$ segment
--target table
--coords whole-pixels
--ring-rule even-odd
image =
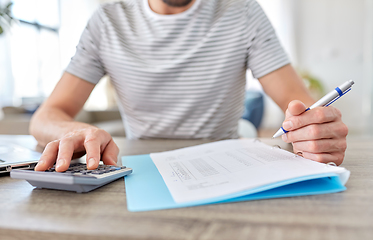
[[[202,206],[188,208],[132,213],[127,211],[126,204],[125,186],[123,178],[92,192],[80,194],[55,190],[35,189],[25,181],[12,179],[8,176],[0,176],[0,240],[15,239],[206,239],[269,239],[274,240],[304,239],[373,239],[373,138],[354,138],[348,138],[348,148],[343,166],[351,171],[351,176],[346,186],[348,190],[342,193],[253,201]],[[143,154],[179,148],[203,143],[207,140],[127,140],[123,138],[114,138],[123,155]],[[0,139],[4,138],[27,147],[35,148],[37,142],[30,136],[3,136]],[[278,139],[260,139],[264,142],[272,145],[277,144],[289,149],[289,146]]]

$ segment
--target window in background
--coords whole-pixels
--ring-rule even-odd
[[[12,12],[18,23],[13,25],[7,35],[0,42],[1,57],[0,62],[0,105],[6,106],[19,105],[36,106],[49,96],[58,81],[71,58],[75,54],[75,50],[83,30],[86,25],[88,20],[99,4],[99,0],[0,0],[0,5],[5,5],[10,2],[13,2]]]
[[[45,96],[49,95],[61,74],[59,34],[60,20],[60,5],[59,0],[13,0],[14,5],[12,10],[15,18],[19,20],[19,24],[13,26],[10,37],[11,39],[11,62],[14,81],[14,98],[21,104],[40,103]]]

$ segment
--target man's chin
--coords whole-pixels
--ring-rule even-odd
[[[163,2],[169,6],[174,7],[182,7],[186,6],[192,2],[194,0],[162,0]]]

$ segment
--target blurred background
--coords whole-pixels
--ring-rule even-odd
[[[302,77],[316,99],[351,78],[355,83],[352,91],[333,105],[342,111],[344,121],[350,129],[350,135],[373,136],[373,0],[258,0],[270,19],[293,65]],[[28,134],[28,125],[31,115],[51,92],[73,55],[81,34],[88,20],[99,4],[111,1],[99,0],[0,0],[1,15],[0,22],[0,110],[0,134]],[[259,136],[271,136],[281,126],[284,116],[281,110],[263,92],[259,83],[248,70],[247,77],[247,97],[243,117],[251,121],[258,131]],[[111,87],[109,78],[105,77],[97,86],[79,116],[78,120],[92,123],[102,127],[114,135],[125,135],[120,119],[120,115],[115,104],[115,93]]]

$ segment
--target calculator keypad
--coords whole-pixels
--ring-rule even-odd
[[[100,175],[116,171],[123,169],[127,168],[124,166],[118,167],[120,166],[104,165],[99,165],[97,169],[92,170],[88,170],[87,167],[87,165],[83,163],[74,163],[76,164],[71,164],[69,168],[64,172],[60,172],[70,175],[96,175]],[[47,172],[55,172],[55,166],[54,166],[48,170],[44,171]]]

